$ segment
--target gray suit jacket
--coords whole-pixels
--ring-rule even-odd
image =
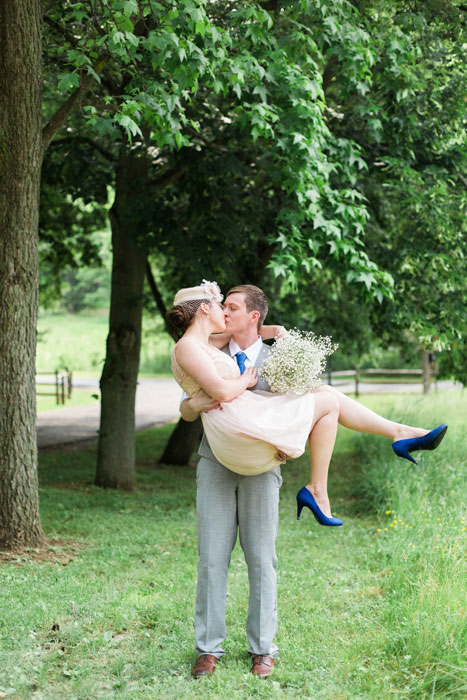
[[[204,433],[203,434],[198,453],[202,457],[204,457],[212,461],[217,462],[217,460],[212,452]],[[263,342],[262,348],[259,353],[254,366],[258,369],[260,368],[263,362],[270,353],[270,347]],[[250,390],[255,391],[259,390],[264,391],[270,391],[270,387],[267,381],[261,377],[259,377],[257,384]],[[229,349],[228,345],[221,349],[230,355]]]

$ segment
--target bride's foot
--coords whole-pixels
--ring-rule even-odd
[[[297,519],[299,519],[303,507],[308,507],[312,512],[319,524],[327,526],[340,526],[344,523],[340,519],[332,517],[328,497],[327,499],[327,494],[318,494],[316,489],[309,485],[299,490],[296,498],[297,502]],[[314,493],[316,493],[319,501],[315,498]],[[321,509],[319,504],[320,502],[324,510]]]
[[[442,424],[430,431],[423,431],[421,435],[400,439],[393,442],[392,445],[393,450],[397,456],[405,458],[416,464],[418,463],[414,460],[409,453],[420,450],[432,450],[436,449],[443,439],[448,427],[446,424]]]
[[[401,426],[396,432],[393,437],[393,442],[406,439],[411,439],[415,438],[422,437],[430,432],[430,431],[424,429],[406,426]]]
[[[305,487],[313,497],[316,503],[321,511],[327,518],[331,518],[332,516],[329,498],[328,497],[327,492],[324,493],[311,485],[312,484],[307,484]]]

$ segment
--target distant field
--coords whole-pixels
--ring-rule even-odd
[[[40,314],[38,324],[37,371],[42,372],[53,371],[57,368],[67,367],[74,372],[87,372],[100,375],[105,357],[105,348],[108,329],[108,314],[88,313],[79,314],[49,313]],[[143,338],[140,371],[144,373],[158,374],[170,372],[170,354],[173,343],[164,331],[160,330],[160,324],[147,317],[143,325]]]

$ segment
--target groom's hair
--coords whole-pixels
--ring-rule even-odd
[[[242,285],[238,285],[232,288],[227,292],[226,296],[227,298],[230,294],[239,293],[243,294],[245,299],[246,308],[248,312],[255,311],[259,311],[258,326],[258,331],[261,327],[268,312],[268,304],[267,297],[261,289],[253,285],[247,284]]]

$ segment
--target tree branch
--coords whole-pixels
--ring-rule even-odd
[[[162,189],[169,186],[185,175],[188,170],[188,166],[183,166],[179,168],[167,171],[153,180],[150,180],[150,184],[158,187]]]
[[[57,146],[69,143],[83,143],[87,144],[97,151],[105,158],[111,162],[115,163],[117,159],[108,151],[102,147],[97,143],[90,138],[82,136],[71,136],[66,138],[56,139],[53,142],[53,146]]]
[[[85,74],[82,79],[80,86],[75,90],[61,106],[45,126],[42,133],[43,139],[43,152],[47,149],[56,132],[65,122],[82,96],[86,93],[95,78],[90,74]],[[96,72],[100,71],[108,61],[107,57],[100,59],[94,68]]]
[[[68,40],[72,46],[77,47],[78,41],[73,34],[60,25],[60,24],[46,15],[44,17],[44,22],[51,26],[56,31]]]
[[[146,277],[153,297],[164,322],[164,326],[167,333],[173,338],[172,330],[169,323],[166,318],[167,309],[160,293],[149,262],[147,259],[146,266]]]
[[[462,174],[458,172],[457,175],[457,176],[462,183],[467,189],[467,180]]]

